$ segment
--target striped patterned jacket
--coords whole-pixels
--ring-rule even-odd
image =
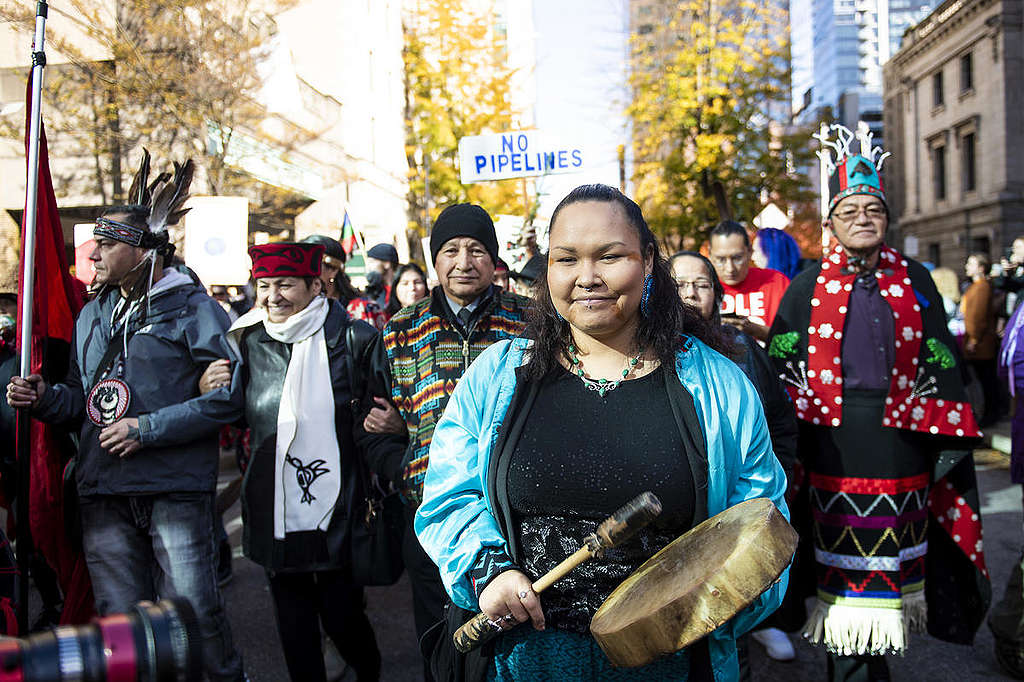
[[[403,462],[403,491],[409,504],[417,505],[421,498],[423,481],[428,462],[428,453],[434,428],[459,380],[472,361],[494,342],[519,336],[525,325],[525,314],[529,299],[493,287],[489,295],[471,315],[468,331],[462,331],[447,302],[440,286],[433,289],[430,296],[401,310],[388,322],[383,332],[384,347],[392,376],[391,395],[408,428],[409,442]]]

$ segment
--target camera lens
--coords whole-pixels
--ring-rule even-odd
[[[128,614],[117,614],[97,619],[85,626],[65,626],[21,640],[7,639],[0,641],[0,682],[184,682],[201,679],[202,671],[201,645],[198,626],[193,610],[187,600],[178,598],[157,603],[141,602]]]

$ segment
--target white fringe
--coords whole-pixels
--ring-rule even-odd
[[[903,654],[907,648],[909,631],[924,632],[927,622],[927,610],[923,590],[904,595],[901,609],[874,608],[845,605],[830,605],[819,600],[803,629],[803,636],[812,644],[823,645],[832,653],[843,655],[866,655]]]
[[[902,598],[902,609],[909,631],[916,633],[925,633],[927,630],[927,603],[925,597],[925,591],[922,589],[917,591],[904,594]]]

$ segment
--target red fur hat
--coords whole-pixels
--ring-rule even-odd
[[[253,263],[252,272],[254,278],[277,277],[317,277],[321,271],[321,263],[325,248],[321,244],[305,243],[290,243],[278,242],[252,246],[248,251]]]

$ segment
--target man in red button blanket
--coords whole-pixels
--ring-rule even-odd
[[[989,603],[990,587],[983,557],[978,497],[971,449],[981,436],[965,394],[963,363],[946,327],[942,301],[926,269],[884,243],[890,215],[877,170],[884,158],[863,125],[858,135],[836,125],[839,141],[821,138],[829,152],[820,154],[832,176],[825,227],[834,237],[820,264],[799,274],[787,290],[771,329],[769,353],[794,403],[801,428],[799,454],[809,477],[805,486],[810,514],[805,535],[813,544],[817,604],[803,631],[806,639],[827,649],[830,680],[889,680],[885,654],[902,654],[908,647],[910,631],[925,631],[949,642],[970,643]],[[861,155],[848,151],[855,138],[861,139]]]

